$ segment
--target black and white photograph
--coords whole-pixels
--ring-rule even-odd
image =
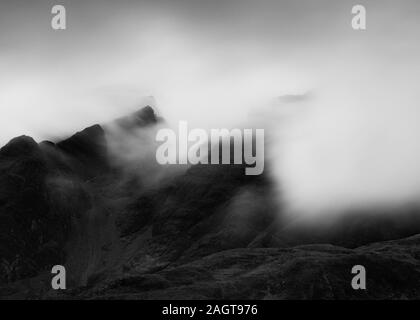
[[[113,300],[162,301],[154,314],[169,319],[197,318],[201,315],[240,315],[248,319],[263,311],[262,300],[420,300],[420,2],[416,0],[122,0],[0,0],[0,300]],[[193,301],[211,301],[198,308]]]

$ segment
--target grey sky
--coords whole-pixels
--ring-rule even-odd
[[[317,86],[327,69],[354,67],[359,64],[369,64],[371,60],[407,64],[413,63],[419,52],[417,39],[419,6],[416,1],[365,1],[368,12],[368,32],[356,33],[350,27],[352,1],[269,1],[230,0],[224,1],[82,1],[17,1],[0,2],[0,105],[1,111],[0,136],[3,143],[15,135],[26,133],[40,139],[52,134],[66,134],[92,122],[112,118],[139,104],[142,96],[154,95],[162,112],[168,117],[185,117],[200,118],[202,111],[197,100],[218,101],[228,121],[237,116],[239,104],[251,97],[238,98],[239,93],[246,93],[250,87],[255,87],[255,99],[268,98],[292,90],[309,90]],[[64,4],[67,10],[67,31],[53,31],[50,26],[51,7],[55,4]],[[205,117],[207,121],[220,120],[219,116]],[[219,107],[213,104],[212,110]]]

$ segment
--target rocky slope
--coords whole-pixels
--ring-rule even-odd
[[[273,299],[418,299],[420,292],[420,248],[420,235],[405,239],[378,243],[355,249],[348,249],[327,244],[319,245],[306,245],[287,248],[245,248],[226,250],[183,264],[170,266],[155,272],[133,272],[112,280],[106,281],[100,285],[89,287],[82,291],[75,291],[69,296],[74,297],[105,299]],[[367,290],[353,290],[350,285],[352,277],[351,270],[353,266],[362,264],[368,270]]]

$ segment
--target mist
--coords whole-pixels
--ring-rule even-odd
[[[149,104],[152,95],[154,108],[174,128],[180,120],[188,121],[190,128],[226,128],[249,126],[265,128],[267,140],[266,169],[277,181],[279,199],[293,212],[306,214],[335,213],[354,207],[389,206],[418,201],[420,189],[420,163],[418,113],[419,36],[418,5],[415,1],[370,1],[368,7],[368,30],[359,33],[350,28],[352,2],[314,1],[268,1],[258,2],[233,0],[225,3],[216,2],[166,1],[125,1],[120,5],[106,1],[74,2],[66,4],[69,29],[58,34],[50,29],[50,2],[44,1],[34,9],[28,1],[28,10],[23,14],[12,4],[0,4],[10,12],[6,18],[0,9],[2,22],[0,64],[2,71],[0,75],[0,143],[4,144],[16,135],[27,134],[38,140],[63,138],[93,123],[105,123]],[[131,162],[145,154],[135,150],[123,160]],[[126,144],[132,148],[142,148],[131,136]],[[393,24],[393,16],[403,17],[404,23]],[[121,154],[118,138],[111,149]],[[285,96],[295,96],[303,99],[281,99]]]
[[[373,208],[389,208],[407,205],[418,205],[420,188],[420,145],[417,138],[420,134],[418,123],[420,111],[418,107],[419,95],[414,85],[414,71],[406,70],[404,77],[396,78],[396,73],[391,71],[392,75],[384,73],[384,79],[375,81],[375,92],[369,90],[369,79],[366,73],[373,71],[369,68],[361,72],[356,79],[350,76],[345,80],[336,78],[335,82],[297,101],[285,101],[279,100],[276,106],[278,116],[285,120],[270,124],[271,134],[268,160],[272,162],[272,170],[279,183],[279,189],[287,206],[292,212],[307,215],[334,214],[352,210],[365,210]]]

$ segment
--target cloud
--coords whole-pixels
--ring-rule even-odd
[[[331,77],[330,82],[325,82],[319,90],[307,99],[282,102],[275,106],[281,110],[294,108],[295,112],[281,122],[277,121],[271,122],[270,159],[274,174],[277,178],[283,199],[291,211],[307,214],[325,214],[341,212],[351,209],[377,207],[390,207],[419,202],[420,190],[420,145],[417,139],[420,135],[418,102],[420,97],[415,87],[415,72],[406,69],[402,80],[397,74],[403,70],[398,66],[398,70],[388,70],[382,78],[367,76],[376,68],[368,67],[356,77],[344,72],[338,77]],[[278,116],[279,121],[285,116]]]

